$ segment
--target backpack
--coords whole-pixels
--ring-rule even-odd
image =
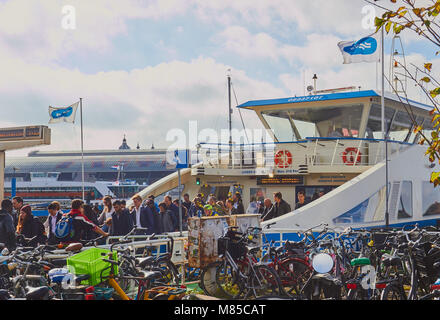
[[[74,233],[73,220],[74,218],[68,213],[64,214],[61,218],[56,224],[55,228],[54,233],[57,238],[62,239],[68,237],[73,237]]]

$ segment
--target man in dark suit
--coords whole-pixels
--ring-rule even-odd
[[[263,210],[261,214],[261,217],[262,221],[266,221],[276,217],[276,211],[274,205],[273,205],[271,200],[267,198],[267,199],[264,200],[264,205]]]
[[[62,213],[59,209],[57,203],[52,202],[54,203],[49,204],[48,209],[49,214],[46,220],[43,225],[44,225],[47,238],[48,238],[48,244],[52,245],[55,244],[59,243],[59,239],[55,236],[55,227],[57,223],[61,218],[62,217]]]
[[[274,194],[274,199],[275,203],[274,205],[276,212],[276,217],[279,217],[292,211],[290,206],[286,201],[282,199],[282,195],[281,192],[278,192]]]
[[[171,211],[171,217],[173,224],[174,231],[178,231],[180,227],[179,218],[179,210],[177,206],[172,203],[172,199],[171,196],[168,195],[164,197],[164,203],[165,203],[167,208],[166,209]]]
[[[120,201],[116,199],[113,203],[114,210],[111,217],[110,236],[123,236],[127,234],[131,231],[133,227],[133,223],[132,218],[128,210],[124,210]]]
[[[142,198],[138,195],[137,195],[132,198],[134,204],[130,212],[131,217],[133,222],[133,226],[136,226],[149,229],[146,232],[142,231],[138,231],[137,234],[146,234],[148,235],[154,233],[155,228],[154,223],[154,215],[150,207],[146,206],[141,206],[142,202]]]

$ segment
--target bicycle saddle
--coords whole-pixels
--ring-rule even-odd
[[[260,247],[247,247],[247,249],[250,255],[251,254],[255,254],[259,252],[260,251]]]
[[[162,277],[162,273],[159,271],[141,271],[141,273],[145,280],[149,281],[157,279]]]
[[[278,254],[282,254],[284,250],[284,247],[276,247],[278,248],[274,248],[274,251]]]
[[[149,257],[141,258],[136,258],[136,263],[138,263],[139,267],[144,268],[147,266],[151,265],[153,264],[155,260],[153,256],[147,256]]]
[[[343,284],[342,283],[341,280],[328,273],[324,273],[326,274],[317,274],[312,277],[313,280],[323,281],[332,283],[339,286]]]
[[[41,286],[43,287],[36,287],[34,288],[28,287],[28,291],[26,295],[26,300],[45,300],[47,299],[49,294],[50,288],[46,286]]]
[[[388,254],[384,254],[382,257],[382,262],[383,262],[385,266],[397,266],[401,265],[402,261],[400,257],[396,256],[391,256]]]
[[[63,267],[67,265],[67,259],[54,259],[50,261],[52,262],[51,263],[56,267]]]
[[[72,243],[68,245],[65,249],[66,252],[71,252],[80,251],[83,247],[84,246],[80,243]]]
[[[81,282],[89,279],[90,278],[90,274],[84,274],[80,275],[77,275],[75,278],[75,283],[77,284],[81,283]]]

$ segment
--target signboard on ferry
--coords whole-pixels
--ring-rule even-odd
[[[302,176],[275,176],[273,177],[257,177],[257,185],[303,185],[304,183],[304,177]]]

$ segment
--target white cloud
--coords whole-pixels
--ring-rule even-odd
[[[136,0],[99,0],[87,1],[73,0],[69,1],[23,0],[9,0],[0,4],[0,45],[3,50],[23,58],[29,61],[49,63],[68,57],[69,53],[81,50],[92,50],[104,53],[112,49],[112,41],[115,36],[127,34],[127,21],[134,19],[151,19],[156,20],[170,17],[179,14],[183,14],[189,4],[185,1],[173,0],[140,1]],[[61,10],[65,5],[74,6],[76,18],[76,30],[66,30],[62,28],[62,21],[65,16]]]
[[[269,59],[273,61],[285,60],[291,65],[302,65],[303,67],[328,68],[341,63],[341,54],[336,44],[341,40],[333,35],[325,34],[317,34],[313,33],[306,36],[306,45],[300,46],[285,44],[275,39],[266,33],[251,34],[248,30],[240,26],[232,26],[225,29],[224,31],[213,37],[212,42],[221,43],[225,49],[246,58]]]
[[[43,124],[48,122],[47,105],[58,106],[73,103],[81,96],[84,100],[85,149],[112,149],[118,147],[124,132],[133,148],[138,141],[143,147],[150,146],[153,141],[156,146],[165,146],[165,136],[167,131],[174,128],[187,130],[188,120],[198,120],[200,128],[211,128],[219,130],[227,127],[227,89],[226,72],[229,67],[210,58],[200,57],[189,62],[174,61],[140,69],[124,71],[99,72],[95,74],[85,74],[79,71],[38,65],[11,58],[3,57],[0,61],[0,67],[5,73],[15,75],[9,78],[0,78],[0,105],[6,105],[13,101],[16,112],[12,113],[0,109],[0,115],[4,120],[18,125]],[[239,98],[247,100],[283,96],[287,93],[267,82],[251,79],[243,70],[232,70],[234,86]],[[79,148],[79,127],[66,124],[53,126],[52,145],[44,148],[54,150]],[[241,127],[237,113],[234,118],[237,125]]]

